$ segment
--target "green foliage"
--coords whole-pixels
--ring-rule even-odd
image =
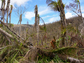
[[[56,11],[60,12],[61,6],[60,0],[56,1],[58,2],[54,1],[50,1],[52,2],[47,5],[49,6],[55,11]],[[63,9],[65,6],[66,5],[62,3]]]
[[[0,28],[1,27],[4,25],[0,24]]]
[[[59,2],[53,1],[49,4],[47,5],[49,6],[55,11],[59,11],[60,13],[60,2],[58,1]]]
[[[66,29],[62,29],[64,30],[60,33],[64,35],[66,33]]]
[[[59,47],[61,39],[62,40],[61,36],[60,38],[56,40],[56,45],[58,49]]]
[[[59,55],[55,55],[55,57],[53,59],[54,62],[57,63],[64,62],[57,56]]]
[[[13,24],[8,24],[12,27],[15,25]]]

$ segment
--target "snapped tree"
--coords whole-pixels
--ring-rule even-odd
[[[84,24],[83,16],[82,18],[82,13],[81,9],[80,2],[79,0],[73,0],[73,2],[68,5],[66,5],[66,9],[69,9],[75,13],[80,17],[81,17],[81,20]]]
[[[60,12],[61,24],[61,34],[62,42],[62,46],[66,45],[65,44],[66,31],[66,22],[64,9],[65,6],[62,2],[62,0],[57,0],[57,2],[52,0],[46,0],[46,2],[48,5],[49,6],[55,11],[56,11]]]

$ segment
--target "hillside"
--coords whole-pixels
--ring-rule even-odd
[[[60,21],[56,21],[58,22],[54,22],[52,23],[46,24],[46,31],[47,33],[44,32],[44,30],[40,30],[39,37],[39,39],[42,44],[46,42],[47,42],[47,45],[53,38],[54,35],[56,38],[57,39],[60,37],[61,29]],[[36,33],[34,30],[34,29],[33,25],[22,24],[21,26],[22,30],[21,28],[22,32],[23,35],[22,36],[23,38],[26,31],[27,32],[28,32],[28,35],[32,35],[32,37],[30,36],[28,41],[30,41],[34,43],[35,41],[36,43],[36,38],[37,40],[36,36],[37,38]],[[82,22],[80,18],[81,17],[72,17],[74,18],[66,19],[67,23],[68,26],[70,22],[71,26],[78,28],[78,27]],[[14,25],[14,29],[18,34],[19,32],[19,25]],[[40,25],[40,27],[43,27],[43,25]],[[27,31],[24,30],[29,29]],[[45,37],[45,35],[46,35],[46,36]],[[25,31],[25,32],[24,32],[24,31]]]

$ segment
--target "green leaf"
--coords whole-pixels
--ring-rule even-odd
[[[12,63],[15,59],[19,51],[18,51],[11,60]]]

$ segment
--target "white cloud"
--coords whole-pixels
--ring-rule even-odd
[[[49,19],[49,22],[54,22],[56,19],[56,17],[53,17]]]
[[[1,6],[1,0],[0,1],[0,8]]]
[[[48,7],[39,7],[38,12],[38,13],[40,16],[45,15],[51,12]],[[35,15],[34,14],[34,10],[33,12],[26,12],[25,14],[25,18],[29,19],[30,21]],[[48,16],[47,15],[47,17],[48,17]]]
[[[30,20],[35,16],[34,12],[25,12],[25,18],[29,19]]]
[[[56,22],[54,21],[60,20],[60,17],[53,17],[49,19],[49,23]]]
[[[15,5],[14,7],[15,3],[17,6],[25,5],[28,1],[32,1],[30,0],[10,0],[10,5],[13,5],[13,8],[15,8]],[[0,0],[0,5],[1,3],[1,1],[2,0]],[[7,0],[6,1],[6,6],[7,4]],[[0,6],[1,8],[1,5]]]
[[[14,5],[14,4],[19,5],[17,6],[23,5],[27,2],[31,0],[11,0],[11,4]]]
[[[49,15],[42,17],[44,19],[52,16],[47,16]]]
[[[66,18],[67,19],[75,16],[71,13],[69,12],[68,12],[65,14]]]
[[[83,13],[84,11],[84,7],[82,5],[81,10]]]
[[[84,17],[84,13],[82,13],[83,18]]]
[[[49,9],[50,8],[45,8],[47,9],[44,9],[38,12],[40,14],[38,15],[43,15],[47,14],[51,12]]]

